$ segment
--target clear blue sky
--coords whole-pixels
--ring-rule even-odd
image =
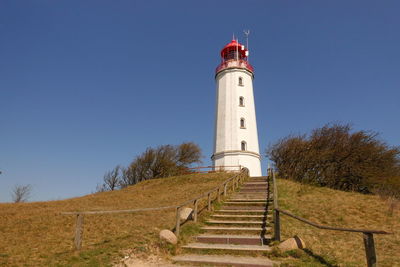
[[[0,159],[0,201],[10,201],[10,191],[15,184],[33,184],[33,200],[50,200],[83,195],[93,191],[105,172],[118,164],[126,165],[147,147],[193,141],[201,146],[205,155],[204,166],[209,164],[212,150],[215,104],[214,71],[219,62],[219,50],[236,34],[243,40],[242,29],[250,29],[250,60],[255,68],[255,79],[254,83],[260,147],[261,152],[271,143],[291,133],[307,132],[328,122],[337,121],[353,123],[355,128],[378,131],[390,145],[399,145],[400,119],[400,1],[323,1],[319,0],[311,1],[160,1],[55,1],[51,0],[27,1],[1,0],[0,5]]]

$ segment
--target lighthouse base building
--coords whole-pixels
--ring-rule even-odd
[[[251,176],[261,176],[261,157],[259,153],[259,148],[257,128],[253,89],[254,70],[247,60],[248,54],[248,50],[242,45],[235,40],[234,39],[221,50],[221,64],[217,67],[215,76],[216,82],[216,112],[214,142],[214,152],[211,158],[215,169],[234,170],[238,170],[238,166],[248,169]]]

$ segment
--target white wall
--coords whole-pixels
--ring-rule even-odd
[[[261,168],[255,109],[252,80],[253,80],[253,74],[245,69],[233,68],[226,69],[218,73],[216,77],[216,115],[214,141],[214,155],[213,160],[214,166],[241,165],[248,168],[251,176],[261,176]],[[245,141],[247,145],[246,151],[241,151],[241,141]],[[245,129],[240,129],[240,119],[245,118]],[[239,96],[244,97],[244,107],[239,106]],[[239,86],[239,77],[243,78],[243,86]]]

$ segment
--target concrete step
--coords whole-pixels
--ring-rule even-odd
[[[244,193],[265,193],[265,194],[267,193],[267,189],[253,188],[243,188],[241,189],[237,192]]]
[[[241,188],[240,190],[235,193],[244,194],[264,194],[266,195],[268,191],[267,189],[259,188]]]
[[[223,250],[244,251],[269,251],[272,249],[268,246],[250,245],[242,245],[222,244],[217,244],[197,243],[190,243],[181,247],[185,248],[192,249],[202,249]]]
[[[187,254],[184,255],[175,256],[171,259],[176,262],[188,263],[192,265],[195,264],[202,265],[204,264],[214,266],[220,266],[245,267],[273,267],[273,262],[267,258],[261,257],[245,257],[226,255],[207,255]]]
[[[267,203],[267,201],[237,201],[227,200],[229,201],[225,201],[224,204],[231,205],[264,205],[264,207]],[[269,200],[268,202],[270,202]]]
[[[263,200],[267,199],[268,195],[264,194],[260,195],[244,194],[235,194],[231,196],[232,199],[236,199],[234,198],[241,199],[250,200],[265,199]],[[272,197],[269,198],[272,199]]]
[[[265,236],[257,235],[237,235],[215,234],[203,234],[196,237],[196,241],[200,243],[224,244],[243,245],[267,245],[267,243],[271,240],[271,236],[269,235],[263,235]]]
[[[266,222],[260,220],[256,221],[252,221],[246,220],[247,221],[231,220],[207,220],[206,223],[209,224],[247,224],[260,225],[266,223]]]
[[[268,183],[259,182],[257,183],[245,183],[241,185],[241,188],[246,187],[255,187],[264,188],[268,188]]]
[[[231,194],[231,198],[238,198],[251,199],[255,199],[259,198],[266,199],[268,196],[268,194],[261,193],[261,194],[242,193],[236,193],[232,195]],[[270,195],[269,196],[272,200],[272,196]]]
[[[269,195],[265,192],[267,191],[249,191],[245,190],[247,191],[238,192],[235,194],[231,195],[231,197],[238,195],[246,195],[250,197],[265,198]]]
[[[268,188],[269,184],[268,186],[268,183],[266,183],[260,182],[256,183],[252,182],[254,183],[245,183],[240,186],[243,187],[253,187]]]
[[[229,214],[236,213],[254,213],[263,214],[267,211],[259,209],[255,210],[245,209],[246,210],[234,209],[220,209],[222,210],[218,210],[218,212],[223,213],[231,213]]]
[[[256,195],[268,195],[268,191],[267,189],[251,188],[243,188],[234,193],[235,194],[239,194]]]
[[[259,183],[245,183],[241,185],[241,189],[243,187],[253,187],[268,188],[268,186],[271,186],[267,184],[269,183],[257,182]]]
[[[266,215],[248,215],[226,214],[213,214],[215,215],[211,215],[211,217],[220,218],[229,218],[246,219],[260,219],[265,218],[265,216]],[[272,218],[272,215],[268,215],[266,216],[268,218]]]
[[[250,191],[252,192],[256,191],[260,191],[262,193],[267,193],[268,189],[264,188],[250,187],[243,187],[241,188],[237,191],[238,193],[243,192]]]
[[[250,201],[253,202],[264,202],[264,203],[268,201],[269,202],[274,201],[271,199],[267,200],[266,198],[249,198],[251,199],[247,198],[229,198],[231,199],[227,199],[227,201],[244,202]]]
[[[223,210],[260,210],[265,211],[266,209],[270,209],[271,211],[271,207],[269,206],[225,206],[225,205],[220,208]]]
[[[232,231],[247,231],[256,232],[271,231],[272,228],[270,227],[240,227],[234,226],[236,227],[224,226],[204,226],[200,228],[204,230],[213,230]]]
[[[262,194],[266,196],[268,194],[264,191],[256,191],[248,190],[244,190],[239,193],[241,194],[245,194],[249,195]]]

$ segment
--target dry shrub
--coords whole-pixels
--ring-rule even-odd
[[[309,136],[305,135],[289,136],[280,140],[268,148],[267,154],[274,163],[281,177],[305,183],[318,185],[346,191],[355,191],[365,193],[376,192],[400,197],[400,147],[391,147],[378,138],[378,134],[368,131],[352,131],[351,125],[328,124],[323,127],[313,130]]]

